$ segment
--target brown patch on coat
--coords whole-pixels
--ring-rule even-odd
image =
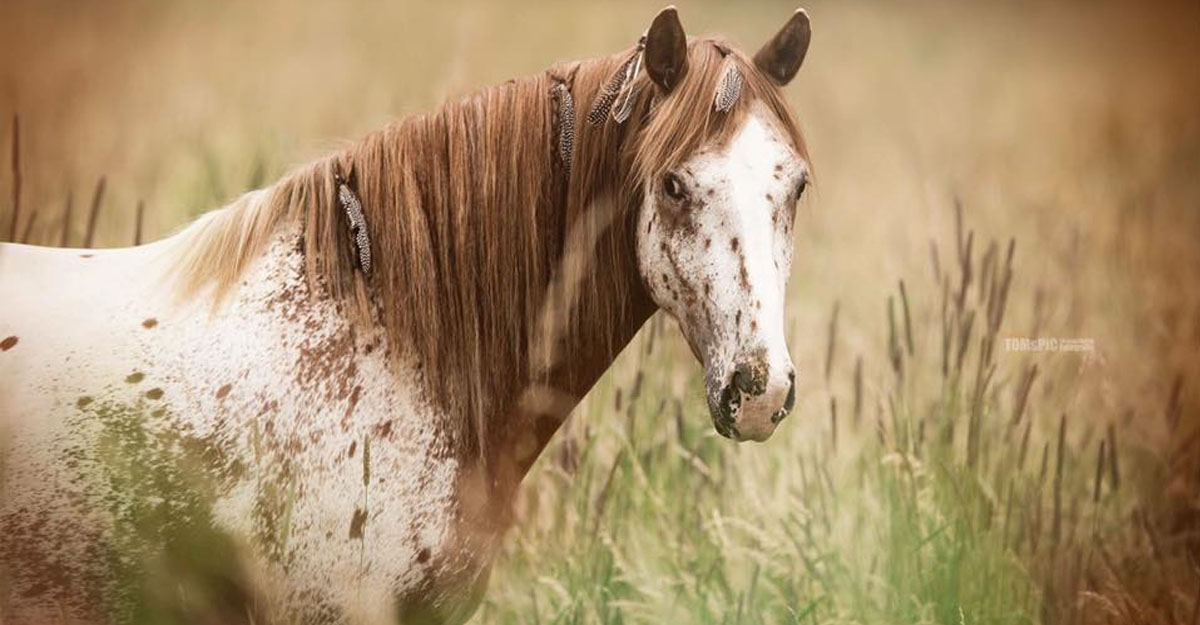
[[[154,328],[159,322],[154,318],[148,318],[143,321],[141,325],[147,329]]]
[[[356,507],[351,520],[349,531],[349,539],[363,539],[363,529],[367,520],[367,514],[365,510]]]
[[[352,416],[359,401],[362,390],[361,385],[355,385],[348,400],[348,402],[341,421],[342,432],[348,431],[350,426]]]
[[[155,388],[151,389],[145,393],[146,397],[152,400],[157,400],[162,398],[165,392],[160,388]]]
[[[0,351],[7,351],[13,347],[17,344],[19,340],[17,336],[8,336],[0,342]]]
[[[232,385],[227,383],[219,388],[216,392],[216,398],[221,399],[225,398],[230,392],[232,388]]]
[[[82,396],[77,399],[76,404],[77,408],[84,408],[93,402],[93,398],[89,396]]]
[[[131,384],[135,384],[139,383],[144,379],[145,375],[144,373],[135,371],[125,378],[125,382]]]

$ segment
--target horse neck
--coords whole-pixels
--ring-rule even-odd
[[[498,403],[498,409],[488,416],[488,450],[483,460],[490,483],[491,502],[506,506],[521,480],[568,416],[629,343],[657,308],[643,286],[638,272],[631,225],[623,221],[605,230],[595,249],[615,244],[616,254],[595,253],[577,277],[577,298],[571,305],[571,313],[558,316],[559,321],[551,326],[555,346],[548,365],[541,366],[542,375],[532,374],[526,384]],[[623,315],[592,315],[602,301],[612,302],[613,298],[624,298]],[[539,371],[537,362],[530,362],[529,370]]]

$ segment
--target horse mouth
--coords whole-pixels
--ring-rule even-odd
[[[736,423],[741,406],[742,397],[740,391],[732,386],[725,386],[718,396],[714,398],[713,394],[709,393],[709,409],[714,428],[718,434],[728,439],[737,441],[741,439]]]

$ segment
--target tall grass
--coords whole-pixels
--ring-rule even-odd
[[[1025,623],[1056,619],[1059,595],[1078,590],[1079,567],[1100,526],[1121,522],[1130,505],[1114,486],[1101,489],[1086,443],[1074,439],[1066,416],[1052,418],[1030,402],[1037,366],[997,358],[1007,302],[1014,279],[1014,242],[989,244],[981,259],[973,253],[975,233],[959,230],[954,244],[955,262],[946,272],[935,262],[931,279],[911,297],[905,280],[879,320],[889,329],[885,348],[828,380],[829,407],[798,416],[824,425],[759,448],[735,447],[712,433],[694,380],[680,385],[679,354],[662,347],[666,322],[660,316],[622,361],[630,375],[594,393],[565,438],[541,460],[521,511],[524,518],[497,571],[479,623],[615,623],[638,622],[751,623]],[[833,363],[838,343],[836,305],[829,329],[826,363]],[[839,423],[838,397],[849,391],[855,409]],[[863,390],[864,367],[875,380],[874,388]]]

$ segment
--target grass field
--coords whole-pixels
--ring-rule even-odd
[[[808,136],[817,178],[799,214],[788,318],[790,347],[800,373],[797,410],[768,444],[734,444],[714,434],[702,400],[701,372],[669,319],[656,316],[579,408],[531,472],[476,623],[1200,623],[1200,117],[1200,7],[1190,4],[880,3],[864,1],[809,4],[815,42],[789,94]],[[8,147],[19,124],[20,205],[14,233],[34,241],[127,245],[133,238],[138,204],[144,205],[143,238],[158,236],[397,116],[564,59],[604,54],[634,42],[659,6],[642,3],[392,3],[77,2],[12,0],[0,7],[0,141]],[[784,3],[682,2],[681,19],[692,34],[722,32],[753,51],[795,7]],[[0,236],[12,224],[15,178],[6,153],[0,178]],[[1083,351],[1023,351],[1020,339],[1082,339]]]

